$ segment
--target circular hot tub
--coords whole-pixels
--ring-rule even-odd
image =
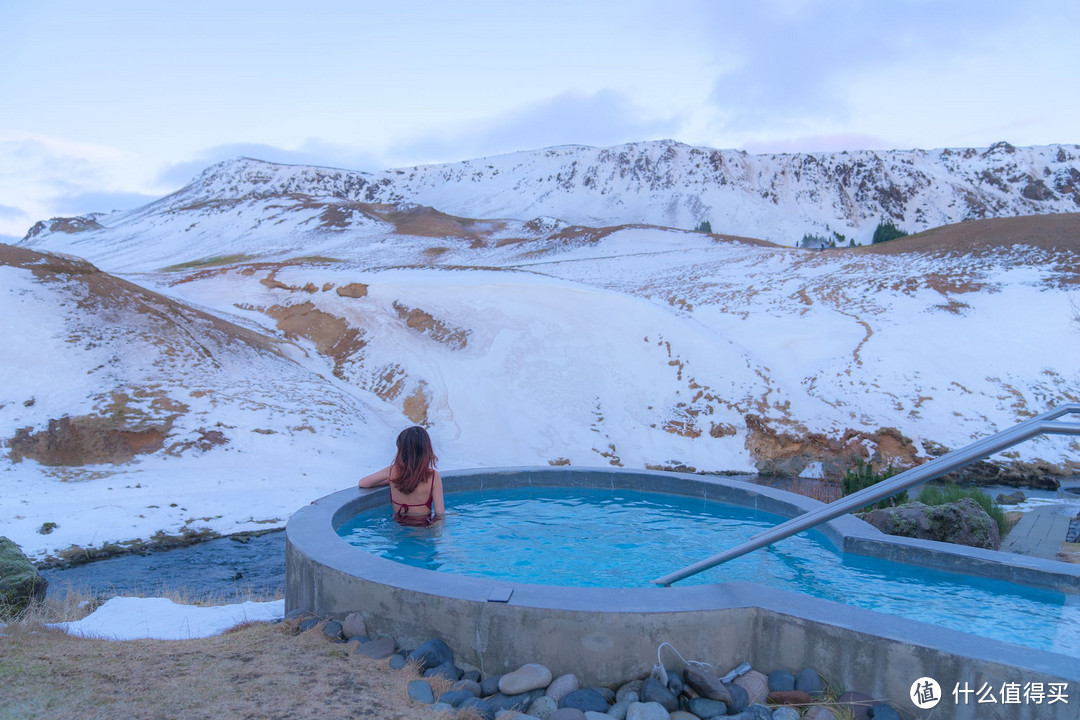
[[[340,617],[360,611],[371,635],[391,635],[401,646],[413,647],[434,636],[453,646],[459,660],[488,674],[509,671],[527,662],[543,662],[557,674],[573,672],[586,684],[614,683],[636,676],[654,664],[658,645],[669,641],[687,658],[702,659],[724,668],[749,660],[755,667],[816,668],[836,679],[866,686],[866,667],[919,668],[919,674],[881,673],[871,691],[896,698],[906,697],[910,683],[920,676],[972,676],[976,672],[1037,678],[1071,676],[1080,679],[1080,660],[1057,652],[1029,648],[743,580],[726,581],[723,567],[712,571],[713,583],[652,588],[648,581],[682,565],[642,566],[640,587],[581,587],[533,583],[438,571],[397,562],[348,544],[337,532],[359,514],[378,508],[390,512],[386,488],[361,491],[350,489],[322,498],[294,514],[287,524],[286,610],[304,609],[324,617]],[[791,493],[729,478],[634,470],[555,467],[456,471],[443,474],[448,509],[453,509],[454,493],[519,488],[594,488],[641,490],[709,500],[789,518],[821,506],[819,502]],[[1062,588],[1077,587],[1078,574],[1010,560],[1006,554],[886,536],[852,516],[843,516],[817,529],[839,555],[876,556],[922,566],[978,572],[995,580],[1021,581],[1054,599]],[[734,544],[719,537],[695,550],[694,559],[702,559]],[[513,548],[507,548],[507,564],[513,561]]]

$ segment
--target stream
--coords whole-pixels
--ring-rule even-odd
[[[214,539],[189,546],[140,554],[121,555],[68,568],[42,570],[41,574],[48,580],[48,595],[59,596],[73,592],[91,597],[121,595],[160,596],[204,600],[209,596],[226,600],[252,593],[261,600],[284,592],[285,568],[285,531],[275,531],[258,536],[236,536]]]

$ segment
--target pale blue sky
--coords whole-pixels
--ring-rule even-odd
[[[28,2],[0,0],[0,236],[22,236],[34,221],[55,215],[130,207],[179,187],[212,162],[242,154],[273,160],[373,170],[409,164],[455,160],[560,144],[611,145],[630,141],[669,138],[696,145],[757,151],[799,151],[988,145],[1002,139],[1018,145],[1080,142],[1080,53],[1073,37],[1080,24],[1080,3],[1070,0],[1011,2],[960,0],[690,0],[594,2],[321,2]]]

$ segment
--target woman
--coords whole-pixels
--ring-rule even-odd
[[[362,489],[389,483],[391,502],[396,520],[411,525],[426,525],[444,516],[444,502],[441,476],[436,469],[437,458],[434,453],[429,435],[423,427],[413,426],[402,431],[397,438],[397,454],[392,464],[359,480],[358,487]]]

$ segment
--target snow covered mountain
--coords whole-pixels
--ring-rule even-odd
[[[871,247],[812,252],[755,240],[640,224],[584,225],[582,219],[607,212],[618,220],[669,222],[687,197],[741,198],[746,222],[811,223],[785,214],[840,212],[822,198],[854,193],[859,183],[828,183],[844,156],[754,158],[721,152],[717,170],[686,171],[711,153],[660,142],[609,150],[570,148],[519,154],[468,164],[392,171],[377,176],[242,160],[213,167],[187,188],[134,212],[44,222],[0,258],[1,331],[15,341],[0,354],[1,530],[33,554],[196,527],[226,532],[282,522],[291,510],[389,460],[395,431],[412,422],[430,426],[444,467],[546,464],[605,465],[837,476],[858,457],[904,466],[1011,425],[1056,403],[1080,400],[1080,214],[1059,212],[1073,204],[1074,146],[912,154],[850,153],[846,162],[878,157],[881,177],[911,180],[891,207],[909,219],[917,212],[1031,214],[1043,203],[1058,213],[971,221]],[[1028,478],[1080,471],[1080,443],[1058,437],[1025,443],[1001,462]],[[73,428],[134,451],[119,455],[50,456],[56,440],[77,441]],[[744,178],[763,178],[767,164],[784,162],[788,173],[770,175],[776,201],[730,182],[738,158]],[[1002,181],[961,192],[941,179],[985,173]],[[849,216],[876,226],[883,196],[873,194]],[[565,193],[542,172],[578,165]],[[1046,187],[1043,201],[1023,197],[1028,187]],[[106,272],[70,258],[29,249],[82,256]],[[659,177],[683,169],[671,188]],[[940,201],[955,189],[955,207]]]
[[[220,231],[257,236],[271,247],[283,237],[320,231],[386,232],[386,214],[420,204],[463,218],[529,220],[558,217],[563,223],[599,227],[636,223],[691,229],[706,220],[717,233],[761,238],[783,245],[796,245],[807,232],[867,244],[879,220],[888,219],[909,233],[971,219],[1068,212],[1080,210],[1080,145],[1017,148],[1003,142],[989,148],[767,155],[692,147],[669,141],[628,144],[611,148],[559,147],[441,165],[418,166],[370,174],[323,168],[279,165],[243,158],[212,166],[179,192],[131,213],[37,224],[25,238],[32,246],[48,232],[128,231],[133,238],[165,234],[189,240]]]

